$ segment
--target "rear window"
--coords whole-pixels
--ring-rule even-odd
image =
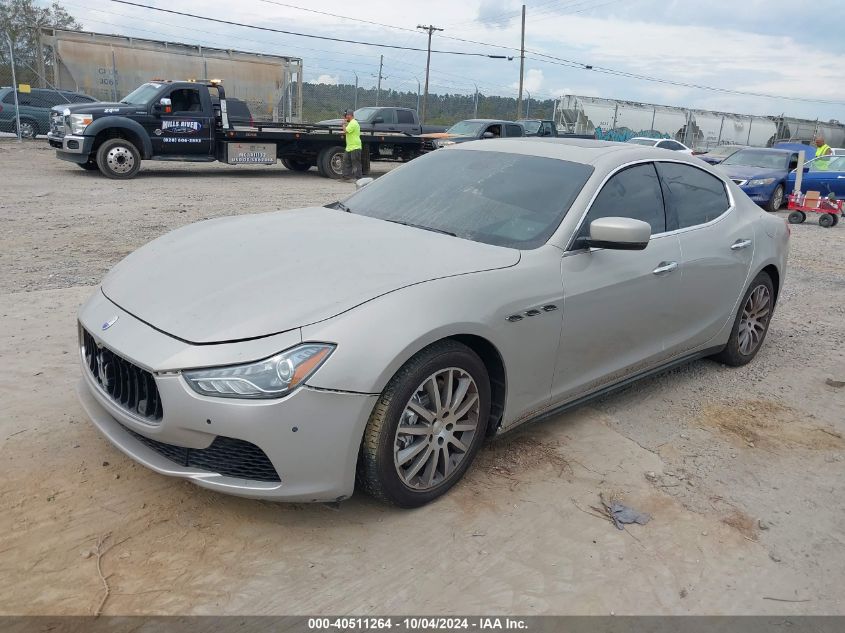
[[[408,224],[478,242],[523,249],[533,249],[545,244],[557,228],[593,171],[592,166],[556,159],[489,151],[445,149],[422,156],[382,177],[354,194],[345,202],[351,212],[398,223]]]

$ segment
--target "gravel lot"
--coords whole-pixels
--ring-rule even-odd
[[[486,446],[467,479],[442,500],[415,512],[390,509],[359,495],[335,509],[320,505],[280,505],[225,497],[145,470],[112,449],[87,421],[73,394],[77,378],[75,311],[104,273],[127,253],[166,231],[205,218],[326,203],[344,195],[352,186],[281,168],[146,163],[138,179],[120,184],[55,159],[43,140],[19,144],[2,139],[0,143],[0,397],[0,614],[88,614],[101,608],[108,614],[434,613],[605,614],[845,614],[845,540],[843,536],[845,444],[845,377],[845,225],[823,230],[813,222],[793,228],[788,278],[764,348],[752,364],[736,371],[705,360],[642,382],[628,390]],[[594,511],[602,491],[654,516],[652,523],[619,531]],[[97,572],[97,542],[107,590]]]

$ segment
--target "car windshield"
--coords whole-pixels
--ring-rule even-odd
[[[730,156],[721,163],[723,165],[737,165],[771,169],[787,169],[790,155],[786,153],[761,150],[746,150],[740,150]]]
[[[526,134],[534,134],[538,132],[541,125],[541,121],[533,121],[529,120],[527,121],[522,121],[520,122],[523,126],[525,130]]]
[[[461,238],[489,244],[524,249],[537,248],[546,242],[556,229],[593,171],[591,166],[567,161],[520,154],[472,150],[449,149],[430,153],[397,169],[361,189],[344,202],[352,213],[455,235]]]
[[[449,134],[459,136],[478,136],[485,123],[474,121],[460,121],[445,131]]]
[[[161,88],[161,84],[153,83],[143,84],[123,98],[120,102],[131,105],[145,105],[150,102],[155,95]]]
[[[653,146],[657,143],[657,139],[633,138],[627,142],[630,143],[637,144],[647,146]]]
[[[711,156],[728,156],[738,151],[737,148],[730,146],[720,146],[709,149],[706,153]]]
[[[369,107],[361,108],[354,111],[354,118],[360,122],[369,122],[373,118],[379,110],[379,108]]]

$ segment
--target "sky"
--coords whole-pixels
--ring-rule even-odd
[[[845,1],[743,0],[526,0],[526,52],[524,86],[533,98],[549,99],[565,93],[749,114],[784,114],[803,118],[845,121],[845,37],[840,36],[845,19]],[[226,0],[132,0],[140,3],[237,22],[318,35],[425,49],[428,37],[415,26],[431,24],[445,30],[434,35],[432,49],[514,56],[514,60],[432,53],[429,91],[472,94],[477,87],[482,94],[517,95],[519,71],[521,0],[428,0],[424,2],[395,0]],[[361,86],[375,85],[380,55],[384,55],[383,87],[415,92],[425,73],[426,52],[387,49],[265,32],[163,13],[103,0],[59,0],[86,30],[301,57],[307,81],[354,83],[357,72]],[[766,97],[739,95],[596,72],[600,68],[690,84],[771,95]],[[594,66],[594,71],[541,57],[539,53]],[[820,103],[791,100],[786,97],[832,102]],[[315,12],[352,17],[355,21]]]

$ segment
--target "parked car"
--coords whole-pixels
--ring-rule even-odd
[[[785,201],[786,179],[789,172],[798,166],[798,153],[791,150],[759,148],[746,148],[736,152],[715,167],[733,180],[753,201],[771,211],[775,211],[782,207]]]
[[[96,100],[81,93],[59,90],[33,88],[29,93],[17,91],[21,133],[22,138],[34,138],[38,135],[46,134],[50,128],[50,112],[53,107],[59,105],[79,103],[90,103]],[[15,108],[15,92],[11,87],[0,88],[0,132],[6,132],[17,133],[17,128]]]
[[[837,200],[845,199],[845,156],[828,155],[813,159],[804,164],[801,188],[801,192],[818,191],[823,197],[833,193]],[[790,193],[794,191],[797,169],[793,169],[788,175],[786,181],[786,191]]]
[[[646,137],[634,137],[626,141],[629,143],[646,146],[654,147],[676,151],[686,154],[692,155],[692,150],[682,143],[671,139],[657,139]]]
[[[442,133],[424,134],[423,150],[428,151],[452,145],[475,140],[502,138],[521,137],[525,136],[525,131],[522,125],[513,121],[490,119],[469,119],[458,122]]]
[[[710,164],[718,164],[737,151],[743,148],[745,146],[733,145],[721,145],[709,149],[705,152],[701,153],[693,153],[696,157]]]
[[[425,133],[435,133],[445,131],[445,126],[421,125],[416,110],[408,108],[390,107],[363,107],[354,111],[355,118],[359,123],[362,131],[376,131],[399,132],[411,135],[417,135]],[[317,124],[339,126],[343,124],[343,119],[322,120]]]
[[[510,431],[530,420],[551,416],[645,376],[707,355],[733,367],[750,362],[762,346],[786,271],[788,232],[785,220],[763,213],[730,181],[695,159],[635,145],[571,139],[503,139],[467,143],[423,156],[373,181],[342,202],[290,211],[218,218],[183,227],[156,239],[118,263],[79,311],[81,402],[93,422],[114,446],[150,469],[228,494],[287,501],[340,501],[352,495],[357,473],[360,489],[401,507],[420,506],[442,495],[463,476],[486,437]]]
[[[516,122],[521,124],[525,131],[525,136],[556,137],[559,135],[555,122],[551,120],[531,119],[518,119]]]

